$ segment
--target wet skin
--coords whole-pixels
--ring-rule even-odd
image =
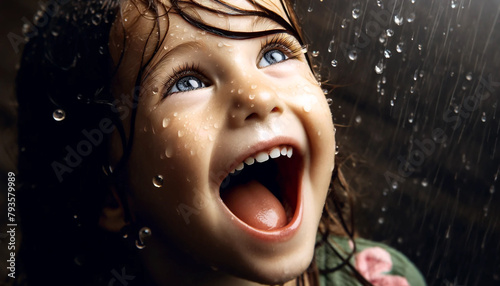
[[[153,234],[141,254],[153,280],[160,285],[167,283],[230,285],[251,285],[252,281],[269,284],[286,282],[301,274],[308,266],[312,258],[316,234],[333,168],[335,140],[331,114],[323,92],[312,74],[298,43],[293,37],[285,33],[244,40],[235,40],[216,36],[193,27],[177,15],[169,13],[168,20],[159,19],[164,31],[169,21],[169,29],[163,46],[153,57],[141,82],[141,92],[137,114],[133,149],[127,167],[130,190],[128,199],[134,218],[151,228]],[[223,179],[244,159],[260,152],[266,152],[278,146],[293,148],[293,157],[298,162],[296,170],[285,175],[295,176],[297,203],[286,223],[266,230],[250,225],[234,214],[221,198],[219,189]],[[117,21],[124,21],[129,42],[113,88],[116,94],[128,93],[133,89],[142,51],[151,29],[151,20],[139,17],[136,9],[129,5]],[[262,30],[282,28],[272,22],[240,17],[224,18],[200,12],[200,16],[212,25],[239,31]],[[123,36],[118,28],[111,32],[110,48],[116,62],[122,48],[119,44]],[[112,162],[116,162],[121,155],[121,142],[115,133],[112,142]],[[117,229],[119,224],[115,218],[112,223],[102,224],[109,229]],[[155,186],[152,179],[159,175],[163,177],[162,186]],[[286,19],[283,10],[272,8]],[[148,45],[146,55],[152,55],[152,47]],[[238,1],[245,8],[251,8],[245,1]],[[125,118],[124,125],[130,127],[130,118]]]

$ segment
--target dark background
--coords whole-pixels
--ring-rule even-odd
[[[331,106],[337,127],[337,139],[341,155],[348,157],[345,166],[351,184],[358,194],[356,212],[358,230],[362,236],[389,244],[406,254],[421,271],[430,285],[500,285],[500,206],[498,177],[500,170],[500,124],[498,104],[500,97],[500,1],[494,0],[322,0],[304,0],[296,5],[310,43],[308,49],[321,73],[324,86],[333,102]],[[2,173],[15,170],[16,147],[15,142],[15,102],[12,88],[19,54],[6,36],[11,33],[21,36],[22,26],[26,20],[32,21],[38,1],[23,1],[3,0],[0,4],[0,115],[0,168]],[[0,257],[5,257],[4,227],[6,215],[0,215]],[[2,175],[0,190],[5,194],[6,176]],[[5,275],[4,259],[0,259],[0,277]],[[6,196],[1,195],[0,205],[5,205]],[[404,170],[399,167],[408,162]]]

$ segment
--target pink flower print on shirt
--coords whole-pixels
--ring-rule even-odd
[[[392,270],[392,262],[390,254],[382,248],[378,247],[370,247],[372,248],[367,248],[355,255],[355,267],[363,277],[375,286],[409,286],[407,279],[403,277],[394,275],[390,275],[384,274]]]

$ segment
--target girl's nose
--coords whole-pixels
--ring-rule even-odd
[[[241,86],[239,89],[232,90],[231,97],[231,103],[229,111],[229,119],[232,127],[240,127],[253,122],[262,122],[269,119],[272,116],[277,116],[283,113],[284,109],[284,105],[282,101],[278,96],[276,92],[270,85],[270,83],[256,82],[258,81]]]

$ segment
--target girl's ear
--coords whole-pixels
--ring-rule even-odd
[[[106,198],[104,207],[103,208],[99,220],[99,226],[104,229],[111,232],[118,232],[126,225],[123,205],[118,196],[116,192],[115,186],[110,186],[110,190]]]

